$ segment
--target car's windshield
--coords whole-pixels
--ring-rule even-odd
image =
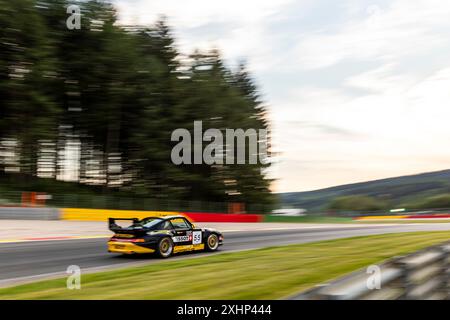
[[[150,219],[146,219],[140,223],[140,225],[146,228],[152,228],[159,224],[159,223],[163,221],[163,219],[157,218],[148,218]]]

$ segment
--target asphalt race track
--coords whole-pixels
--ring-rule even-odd
[[[93,271],[125,266],[158,262],[162,260],[151,255],[145,256],[131,257],[108,253],[106,249],[106,238],[103,239],[67,240],[59,241],[44,241],[0,244],[0,287],[58,275],[64,275],[68,265],[79,265],[83,271]],[[342,226],[293,230],[254,231],[250,232],[225,232],[225,245],[221,247],[221,252],[259,248],[278,245],[301,243],[356,236],[403,232],[450,230],[450,223],[430,224],[413,224],[377,226],[364,225],[348,227]],[[182,254],[168,259],[183,259],[202,256],[209,253],[196,253],[194,254]]]

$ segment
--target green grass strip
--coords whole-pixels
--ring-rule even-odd
[[[82,289],[69,291],[66,287],[66,278],[44,281],[7,288],[0,289],[0,299],[217,299],[274,299],[281,298],[337,277],[368,265],[380,262],[391,257],[416,251],[425,247],[446,241],[450,238],[450,231],[443,232],[416,232],[357,237],[304,244],[275,247],[180,260],[167,260],[145,266],[83,275],[81,281]]]

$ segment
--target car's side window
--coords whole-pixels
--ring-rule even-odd
[[[186,223],[187,224],[189,229],[194,229],[195,228],[193,224],[187,219],[184,219]]]
[[[172,219],[171,222],[174,228],[177,229],[190,229],[190,227],[186,221],[182,218],[174,218],[176,219]]]
[[[172,225],[171,225],[170,221],[165,221],[161,223],[161,228],[159,229],[164,230],[170,230],[172,229]]]

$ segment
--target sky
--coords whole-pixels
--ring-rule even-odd
[[[239,60],[246,60],[265,101],[269,107],[273,130],[274,150],[277,154],[270,176],[278,180],[273,185],[274,192],[308,191],[343,184],[445,169],[450,169],[450,127],[448,123],[450,116],[450,2],[446,0],[335,0],[215,0],[114,0],[122,23],[131,24],[151,24],[162,14],[167,16],[181,52],[189,53],[196,49],[219,48],[228,66],[235,66]]]

